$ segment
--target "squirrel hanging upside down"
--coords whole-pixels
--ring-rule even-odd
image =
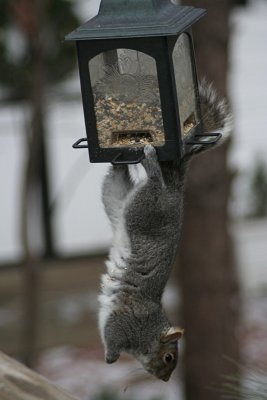
[[[128,166],[112,166],[104,179],[102,197],[106,213],[112,225],[114,240],[106,263],[107,273],[102,276],[102,292],[100,296],[99,324],[101,336],[105,347],[105,356],[107,364],[115,362],[123,351],[132,355],[141,363],[145,370],[164,381],[168,381],[178,361],[178,340],[183,336],[183,329],[171,325],[162,308],[162,295],[168,279],[180,239],[182,226],[185,177],[187,168],[192,157],[214,146],[200,143],[196,145],[186,145],[184,157],[178,161],[159,162],[155,148],[150,145],[144,147],[145,157],[142,162],[147,178],[136,184],[131,179]],[[231,118],[225,102],[219,99],[211,85],[203,82],[199,88],[201,106],[205,133],[220,131],[223,141],[231,130]]]

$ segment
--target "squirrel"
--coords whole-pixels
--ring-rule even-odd
[[[185,154],[181,160],[159,162],[155,148],[149,144],[144,147],[145,158],[141,162],[147,177],[138,183],[133,182],[127,165],[111,166],[104,180],[102,188],[102,199],[106,213],[111,223],[114,238],[107,262],[106,260],[107,273],[102,276],[102,292],[99,297],[99,329],[105,349],[105,359],[107,363],[113,363],[118,359],[122,351],[132,355],[139,361],[145,370],[163,381],[168,381],[178,362],[178,340],[183,336],[183,329],[171,325],[162,307],[162,295],[170,273],[180,239],[182,226],[184,189],[186,171],[190,161],[194,155],[214,146],[201,144],[185,145]],[[199,94],[205,132],[221,131],[223,140],[231,130],[230,115],[226,102],[219,99],[212,85],[202,82],[199,87]]]

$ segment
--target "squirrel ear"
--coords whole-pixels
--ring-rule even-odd
[[[179,327],[171,327],[167,332],[166,334],[162,335],[161,340],[161,342],[167,344],[165,343],[175,342],[180,339],[183,335],[185,330]]]

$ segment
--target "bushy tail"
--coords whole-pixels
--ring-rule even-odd
[[[228,137],[232,129],[232,116],[230,112],[229,107],[225,99],[220,99],[212,83],[208,83],[205,79],[200,82],[199,88],[200,102],[202,115],[204,128],[204,133],[215,132],[221,132],[224,140]]]
[[[205,79],[200,83],[199,88],[200,103],[204,130],[203,134],[216,133],[221,133],[221,137],[216,143],[207,145],[203,139],[203,143],[198,144],[194,145],[190,144],[186,146],[186,158],[190,157],[201,152],[208,150],[222,144],[229,136],[232,129],[232,117],[227,102],[219,97],[212,83],[208,83]]]
[[[224,99],[220,99],[212,83],[208,83],[205,79],[199,84],[199,92],[203,123],[203,134],[207,135],[210,133],[220,133],[221,135],[218,141],[208,144],[205,141],[208,137],[201,139],[203,143],[193,144],[185,144],[185,153],[182,159],[168,162],[162,162],[161,166],[165,182],[170,185],[175,184],[176,187],[183,187],[183,183],[189,163],[193,156],[202,152],[209,150],[222,144],[230,135],[232,128],[232,117],[227,103]]]

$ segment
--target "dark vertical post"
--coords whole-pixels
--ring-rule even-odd
[[[50,225],[49,204],[49,196],[45,146],[44,124],[45,102],[45,89],[46,84],[44,62],[44,43],[45,5],[42,0],[23,0],[12,5],[11,10],[17,23],[25,34],[29,51],[29,55],[32,59],[31,81],[29,86],[28,99],[30,110],[30,128],[27,134],[28,143],[24,176],[22,204],[21,234],[25,257],[23,273],[24,283],[24,290],[23,294],[24,310],[22,332],[23,361],[30,367],[34,366],[38,336],[39,318],[40,282],[39,275],[41,251],[34,248],[34,236],[37,232],[42,234],[43,239],[43,249],[45,254],[51,256],[53,252],[52,230]],[[33,221],[32,211],[37,211],[41,218]],[[33,225],[29,222],[34,222],[34,233],[28,228]]]
[[[185,213],[183,237],[179,261],[179,276],[182,292],[186,347],[185,358],[185,387],[187,400],[216,400],[220,398],[220,393],[208,390],[212,385],[219,382],[223,374],[233,372],[233,365],[224,361],[223,357],[228,356],[238,362],[239,355],[237,334],[238,322],[239,292],[233,252],[233,246],[229,230],[228,202],[230,193],[231,175],[227,166],[227,156],[228,144],[200,157],[191,165],[188,178],[185,202]],[[208,80],[213,82],[220,95],[226,96],[226,82],[228,63],[229,19],[232,4],[230,0],[223,1],[203,0],[183,0],[182,4],[202,7],[208,10],[207,16],[199,21],[193,28],[197,65],[200,78],[206,76]]]
[[[44,121],[40,121],[42,122],[42,126],[40,126],[40,165],[39,163],[40,171],[41,197],[42,219],[42,223],[44,242],[44,257],[51,258],[55,256],[54,237],[53,233],[52,220],[51,209],[50,205],[51,199],[50,195],[49,174],[47,162],[47,154],[45,136]]]

